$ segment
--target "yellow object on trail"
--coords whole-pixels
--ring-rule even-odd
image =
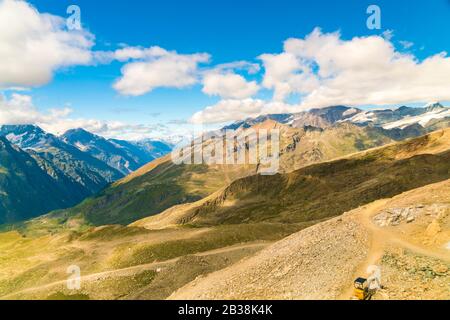
[[[359,277],[361,278],[357,278],[354,282],[354,297],[358,299],[356,300],[366,300],[370,299],[369,294],[367,279],[363,278]]]

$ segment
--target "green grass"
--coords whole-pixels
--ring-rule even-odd
[[[229,246],[236,244],[249,242],[258,240],[273,241],[281,239],[306,227],[312,224],[295,224],[259,223],[257,224],[227,225],[215,227],[210,231],[194,238],[182,240],[169,241],[157,244],[138,244],[126,243],[116,249],[109,262],[114,268],[122,268],[159,261],[163,261],[186,255],[212,250]]]
[[[204,165],[173,165],[170,161],[162,164],[149,173],[135,178],[126,183],[111,186],[94,197],[90,198],[73,208],[61,211],[54,215],[77,216],[82,216],[86,223],[95,225],[116,224],[126,225],[139,219],[159,213],[175,205],[196,201],[225,186],[226,180],[224,173]]]
[[[82,234],[79,238],[79,240],[84,241],[110,241],[116,239],[124,239],[128,237],[131,237],[139,235],[148,234],[152,232],[144,228],[136,227],[129,227],[118,225],[113,225],[111,226],[103,226],[100,230],[90,231]]]

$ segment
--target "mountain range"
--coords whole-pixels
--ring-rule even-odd
[[[13,222],[40,215],[52,210],[74,207],[66,210],[72,215],[81,215],[86,222],[98,225],[113,223],[127,224],[142,218],[157,214],[176,205],[200,200],[228,186],[238,179],[259,174],[260,164],[226,165],[175,165],[168,154],[172,146],[159,141],[146,140],[135,142],[103,138],[82,129],[72,129],[60,136],[44,132],[40,127],[29,125],[5,125],[0,127],[0,136],[4,136],[14,148],[4,148],[3,154],[19,148],[29,156],[35,164],[26,170],[40,170],[50,177],[53,184],[48,183],[48,194],[55,195],[55,200],[49,200],[46,206],[25,205],[32,202],[23,200],[33,194],[26,186],[15,190],[4,178],[0,189],[5,213],[0,218],[0,222]],[[365,111],[354,107],[338,106],[311,110],[292,114],[267,115],[236,122],[222,129],[244,130],[251,128],[258,130],[276,128],[280,130],[280,173],[289,173],[310,165],[337,158],[353,153],[422,135],[435,130],[448,127],[450,123],[449,110],[437,102],[421,108],[402,107],[395,109]],[[3,172],[12,172],[6,163],[1,163]],[[11,200],[13,194],[21,206]],[[210,142],[205,141],[203,147]]]
[[[433,129],[441,123],[449,124],[450,118],[450,109],[437,102],[435,103],[430,103],[421,108],[408,107],[404,106],[392,109],[364,110],[355,107],[337,106],[328,107],[290,114],[279,114],[263,115],[255,118],[251,118],[228,125],[223,129],[230,129],[247,128],[270,119],[289,126],[298,128],[306,126],[325,128],[340,122],[348,122],[363,126],[370,125],[387,129],[392,129],[397,128],[404,129],[410,126],[418,125],[424,128],[429,128]]]
[[[2,159],[0,165],[3,169],[2,180],[0,184],[1,196],[1,204],[4,209],[0,215],[0,223],[11,222],[37,216],[48,211],[73,206],[87,197],[96,193],[108,185],[150,161],[170,151],[170,146],[158,141],[131,142],[118,140],[108,140],[81,129],[71,130],[59,137],[44,131],[36,125],[2,125],[0,129],[0,137],[3,137]],[[33,196],[37,185],[24,183],[21,188],[14,186],[12,177],[16,175],[23,176],[47,175],[44,193]],[[11,158],[18,159],[18,163],[14,164],[7,160]],[[10,166],[16,166],[16,171]],[[25,172],[19,173],[20,168]],[[16,156],[21,153],[21,157]]]
[[[260,172],[260,165],[247,163],[239,165],[174,164],[169,156],[165,156],[149,163],[122,179],[114,183],[80,204],[65,211],[65,215],[78,217],[89,224],[97,225],[112,224],[128,224],[139,219],[158,214],[174,206],[201,200],[245,177],[256,177]],[[447,118],[442,118],[431,127],[415,124],[402,128],[387,129],[373,123],[355,123],[353,116],[363,113],[360,109],[339,106],[286,115],[270,115],[235,123],[233,128],[244,131],[250,127],[256,130],[276,128],[280,130],[280,173],[286,174],[314,164],[342,157],[365,150],[420,136],[435,129],[436,124],[445,126]],[[427,115],[434,110],[447,108],[436,106],[417,109],[411,108],[391,111],[391,121],[398,121],[398,114],[403,114],[405,119],[414,115]],[[380,118],[387,119],[386,112],[382,110]],[[205,140],[202,144],[204,148],[211,141]],[[276,177],[268,178],[273,181]]]
[[[100,160],[119,171],[124,175],[126,175],[136,170],[143,165],[172,151],[170,145],[159,141],[145,140],[133,142],[115,139],[106,139],[82,129],[74,129],[66,132],[59,138],[63,141],[68,144],[76,147],[80,150],[87,153]]]

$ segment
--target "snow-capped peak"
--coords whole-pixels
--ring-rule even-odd
[[[399,128],[403,128],[413,124],[420,124],[421,126],[425,126],[432,120],[441,119],[445,118],[450,117],[450,108],[445,107],[438,103],[428,104],[426,108],[426,112],[422,114],[415,116],[407,116],[400,120],[385,124],[382,128],[388,129]]]

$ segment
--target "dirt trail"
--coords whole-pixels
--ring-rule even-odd
[[[364,208],[358,215],[355,215],[355,219],[365,227],[370,233],[371,239],[370,248],[365,262],[360,266],[355,274],[354,278],[361,276],[367,276],[367,268],[371,265],[378,265],[385,252],[387,245],[392,244],[397,247],[411,251],[417,254],[442,260],[450,263],[450,255],[434,251],[412,243],[398,233],[392,232],[377,226],[373,221],[373,217],[379,213],[392,199],[382,199],[366,206]],[[351,284],[348,289],[343,292],[339,299],[348,299],[352,297],[353,288],[353,284]]]
[[[366,275],[367,268],[371,265],[376,265],[382,257],[384,253],[384,249],[386,244],[387,239],[378,236],[378,228],[371,222],[371,218],[384,206],[385,206],[388,201],[387,199],[383,199],[369,205],[360,214],[355,216],[358,221],[367,228],[370,233],[370,248],[366,259],[363,264],[359,266],[355,274],[354,278],[364,275]],[[342,294],[337,300],[347,300],[352,297],[353,291],[353,283]]]
[[[436,270],[446,270],[446,263],[450,262],[450,253],[441,242],[431,245],[422,238],[426,228],[435,216],[427,209],[437,203],[447,203],[450,181],[446,181],[403,193],[392,198],[379,200],[352,210],[336,218],[315,225],[292,235],[259,252],[252,256],[226,268],[210,274],[204,278],[196,279],[174,292],[168,299],[182,300],[223,299],[227,300],[244,299],[351,299],[353,294],[353,280],[358,276],[366,277],[369,265],[383,266],[386,277],[386,284],[395,292],[380,290],[378,298],[399,298],[398,290],[414,288],[416,297],[431,297],[435,292],[437,297],[443,297],[442,287],[445,283],[445,272]],[[382,227],[376,224],[374,217],[383,212],[422,204],[420,211],[412,222]],[[414,257],[408,264],[403,263],[414,276],[404,288],[398,282],[405,269],[397,269],[397,263],[393,268],[389,269],[392,258],[385,263],[383,258],[397,252],[405,252],[405,258]],[[416,257],[420,257],[417,263],[425,262],[426,266],[424,270],[416,268]],[[426,285],[422,285],[423,279],[427,280],[430,273],[434,276]]]
[[[143,271],[160,268],[177,262],[181,257],[176,258],[164,261],[138,265],[119,269],[105,271],[82,276],[80,279],[81,283],[88,281],[98,281],[110,277],[119,277],[128,276],[139,273]],[[254,243],[249,243],[230,246],[226,247],[193,254],[193,256],[206,256],[213,255],[251,248],[264,248],[271,244],[270,242],[258,242]],[[31,287],[2,296],[0,296],[0,300],[6,300],[20,294],[28,293],[51,288],[55,286],[66,284],[67,279],[65,279],[43,285],[34,287]]]

